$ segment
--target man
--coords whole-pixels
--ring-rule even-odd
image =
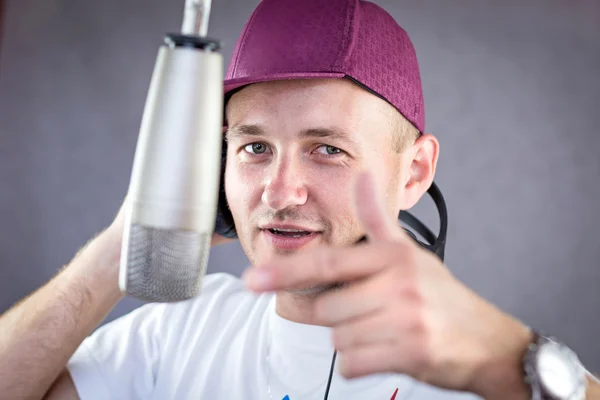
[[[384,10],[370,3],[356,0],[264,0],[254,13],[239,40],[226,77],[227,152],[224,185],[229,211],[242,247],[253,265],[242,281],[226,274],[208,275],[199,298],[175,304],[148,304],[89,335],[121,298],[117,280],[123,222],[122,211],[106,230],[89,243],[58,276],[0,318],[0,397],[10,399],[322,399],[327,392],[330,399],[527,399],[544,388],[525,382],[525,368],[536,365],[522,361],[532,343],[541,349],[541,342],[524,324],[495,308],[460,283],[436,257],[412,242],[396,223],[399,210],[411,208],[433,183],[439,150],[438,139],[424,131],[423,97],[415,52],[406,34]],[[599,399],[598,385],[589,377],[587,399]],[[569,390],[587,388],[569,383],[569,372],[558,375]],[[214,234],[213,245],[228,240]],[[328,379],[335,348],[333,379]]]

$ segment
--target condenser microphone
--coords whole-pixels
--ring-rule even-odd
[[[206,37],[211,1],[186,0],[181,34],[167,34],[158,52],[145,105],[135,153],[127,199],[119,278],[120,289],[128,295],[148,302],[174,302],[189,299],[198,295],[205,272],[216,215],[220,174],[223,115],[223,64],[219,42]]]

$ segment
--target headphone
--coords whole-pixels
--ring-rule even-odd
[[[410,227],[426,240],[426,242],[420,241],[413,232],[406,228],[405,231],[420,245],[438,256],[442,262],[444,261],[448,222],[447,207],[443,196],[439,188],[434,181],[427,192],[434,202],[436,206],[440,220],[440,227],[437,236],[422,222],[409,212],[404,210],[400,212],[398,220],[404,223]]]
[[[444,262],[448,217],[446,204],[442,193],[434,181],[427,192],[434,202],[437,208],[440,220],[440,228],[437,236],[421,221],[408,211],[400,211],[398,221],[408,225],[414,232],[407,228],[404,228],[408,235],[421,246],[435,254]],[[224,139],[222,145],[221,166],[220,185],[215,229],[215,233],[228,238],[237,238],[237,234],[232,216],[226,198],[224,184],[224,178],[226,159],[227,145]],[[422,237],[424,241],[418,239],[415,232]],[[364,236],[358,242],[366,240]]]

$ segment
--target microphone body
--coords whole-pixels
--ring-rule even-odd
[[[119,279],[120,289],[126,294],[149,302],[172,302],[186,300],[198,295],[206,268],[212,235],[214,231],[220,178],[223,114],[223,62],[218,42],[197,36],[167,35],[163,46],[159,49],[145,106],[135,154],[127,200]]]

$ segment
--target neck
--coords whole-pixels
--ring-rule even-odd
[[[328,326],[318,321],[315,315],[315,303],[320,296],[331,291],[342,287],[342,285],[333,285],[335,286],[316,287],[294,291],[288,291],[278,292],[276,296],[276,311],[278,315],[290,321],[304,324],[324,326]]]

